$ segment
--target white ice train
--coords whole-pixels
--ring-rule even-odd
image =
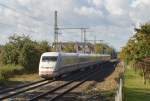
[[[66,73],[74,71],[80,69],[85,69],[85,68],[101,62],[104,61],[110,60],[111,56],[107,54],[90,54],[74,53],[70,53],[54,52],[46,52],[41,55],[39,66],[39,76],[43,78],[47,78],[56,77]]]

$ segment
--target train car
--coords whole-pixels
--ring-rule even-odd
[[[39,76],[43,77],[44,78],[56,77],[66,72],[73,71],[70,69],[72,69],[70,66],[74,64],[78,64],[79,60],[78,59],[78,54],[74,53],[69,53],[53,52],[45,52],[47,53],[43,53],[40,60],[39,67]],[[73,68],[74,69],[75,69],[77,68]]]
[[[79,69],[83,69],[87,67],[91,66],[97,63],[98,62],[106,61],[110,59],[110,55],[104,54],[106,55],[102,54],[87,54],[75,53],[71,53],[55,52],[46,52],[41,55],[39,66],[39,75],[40,77],[47,78],[56,77],[66,73],[74,71]]]

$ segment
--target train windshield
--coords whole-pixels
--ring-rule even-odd
[[[42,58],[42,62],[53,62],[57,61],[57,57],[55,56],[43,56]]]

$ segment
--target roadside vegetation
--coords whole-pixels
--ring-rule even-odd
[[[0,53],[0,66],[1,64],[0,71],[0,82],[7,80],[8,80],[8,78],[13,76],[15,75],[27,73],[32,73],[37,72],[38,68],[38,65],[40,57],[43,52],[50,51],[50,46],[49,48],[48,42],[44,41],[40,42],[33,41],[29,36],[21,35],[22,36],[14,35],[9,37],[9,42],[7,43],[3,46],[1,46]]]
[[[8,78],[17,73],[18,74],[19,74],[23,71],[23,67],[18,65],[10,64],[6,65],[1,65],[0,70],[0,80],[4,81],[2,80],[8,80]]]
[[[135,32],[134,36],[130,38],[126,46],[123,48],[121,53],[120,54],[120,58],[128,65],[130,64],[134,69],[141,72],[141,76],[143,76],[145,80],[144,83],[146,83],[146,80],[150,80],[150,67],[149,69],[150,65],[150,23],[147,23],[143,25],[139,28],[135,28]]]
[[[128,101],[150,101],[150,83],[147,83],[146,86],[143,82],[142,84],[143,79],[144,78],[140,76],[139,73],[135,72],[133,68],[129,68],[126,70],[125,77],[125,82],[124,87],[125,99],[123,100]]]
[[[149,84],[150,78],[150,23],[142,24],[140,28],[135,28],[135,33],[128,41],[128,42],[125,47],[124,46],[120,54],[120,58],[123,62],[124,61],[126,67],[125,78],[125,88],[124,86],[125,94],[125,101],[150,101],[150,82]]]

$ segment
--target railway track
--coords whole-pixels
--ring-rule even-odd
[[[38,81],[26,84],[20,85],[16,87],[13,88],[3,89],[0,91],[0,94],[4,94],[4,93],[12,91],[23,88],[29,86],[39,83],[46,81],[47,80],[40,80]]]
[[[45,80],[40,80],[32,83],[21,85],[17,87],[5,89],[1,91],[0,92],[0,100],[2,100],[7,99],[12,97],[26,92],[31,90],[36,89],[40,87],[44,86],[57,81],[57,79],[55,80],[49,80],[51,81]],[[74,73],[74,74],[70,76],[68,75],[69,76],[62,78],[65,79],[70,79],[76,77],[78,75],[80,75],[84,73],[78,74],[80,73]]]
[[[85,79],[81,81],[80,82],[75,84],[71,87],[68,88],[68,89],[61,93],[49,100],[47,101],[54,101],[60,98],[64,95],[76,88],[81,85],[85,82],[90,78],[96,75],[98,73],[95,73],[89,76],[85,77]]]
[[[57,80],[46,81],[48,80],[41,80],[39,81],[28,84],[13,88],[4,90],[0,92],[1,93],[0,97],[0,101],[1,100],[12,97],[13,96],[17,95],[21,93],[24,93],[25,92],[36,88],[42,86],[53,82]]]
[[[89,69],[88,73],[86,73],[77,77],[73,80],[70,81],[55,88],[41,94],[35,97],[34,97],[28,101],[36,101],[46,96],[47,95],[52,95],[52,96],[48,98],[47,96],[47,99],[51,99],[48,101],[53,101],[59,98],[70,91],[76,88],[85,82],[87,82],[85,81],[97,74],[97,69],[91,72]],[[54,96],[53,95],[54,92],[58,91],[64,89],[62,88],[66,88],[68,89],[58,95]],[[77,80],[81,82],[76,82],[74,81],[78,81]],[[67,87],[70,86],[72,87]]]
[[[32,98],[31,96],[24,99],[27,100],[32,101],[36,101],[41,99],[42,100],[49,99],[49,101],[53,101],[61,97],[67,93],[71,91],[79,86],[85,82],[90,78],[94,76],[98,73],[99,73],[98,68],[96,68],[91,71],[91,69],[88,69],[86,72],[82,71],[75,73],[72,74],[63,78],[62,77],[62,82],[63,80],[68,81],[60,85],[52,86],[51,87],[49,86],[47,90],[43,92],[38,93],[38,95],[34,94],[36,92],[32,91],[34,89],[40,88],[43,87],[47,88],[46,87],[45,85],[49,85],[49,84],[53,85],[50,83],[55,82],[57,82],[57,80],[53,80],[49,81],[45,80],[42,80],[28,84],[22,85],[18,87],[13,88],[0,91],[0,93],[1,95],[2,93],[2,97],[0,94],[0,98],[0,100],[9,99],[7,98],[12,98],[12,101],[13,101],[14,97],[18,98],[18,95],[23,95],[21,94],[30,95],[27,93],[33,93]],[[61,93],[56,93],[60,91],[61,91]],[[29,91],[31,90],[31,91],[33,92],[27,92]],[[104,64],[108,64],[106,63],[103,64],[104,67]]]
[[[91,73],[87,73],[90,74],[90,75],[84,77],[84,79],[83,79],[79,82],[76,83],[76,82],[71,83],[68,88],[68,85],[59,89],[58,91],[57,89],[57,92],[53,93],[55,92],[51,92],[50,95],[52,94],[52,95],[51,97],[47,97],[46,101],[58,101],[56,100],[61,101],[63,100],[59,98],[63,98],[64,95],[78,87],[83,84],[91,78],[95,77],[93,78],[95,78],[96,75],[100,73],[102,73],[101,77],[103,75],[105,75],[105,73],[103,74],[100,69],[97,70]],[[32,101],[36,101],[40,99],[31,99],[33,100],[29,100]],[[54,94],[58,94],[55,96],[53,94]],[[116,65],[116,63],[112,64],[115,65]],[[58,92],[60,91],[59,90],[61,90],[63,91]],[[103,77],[100,78],[103,79]],[[61,89],[65,89],[63,90]],[[42,97],[41,95],[40,97]],[[63,101],[65,101],[64,99]],[[68,99],[67,101],[69,101]],[[73,86],[70,86],[71,85]],[[41,98],[40,100],[41,101]],[[42,100],[43,101],[43,98]],[[50,100],[47,100],[48,99]]]

